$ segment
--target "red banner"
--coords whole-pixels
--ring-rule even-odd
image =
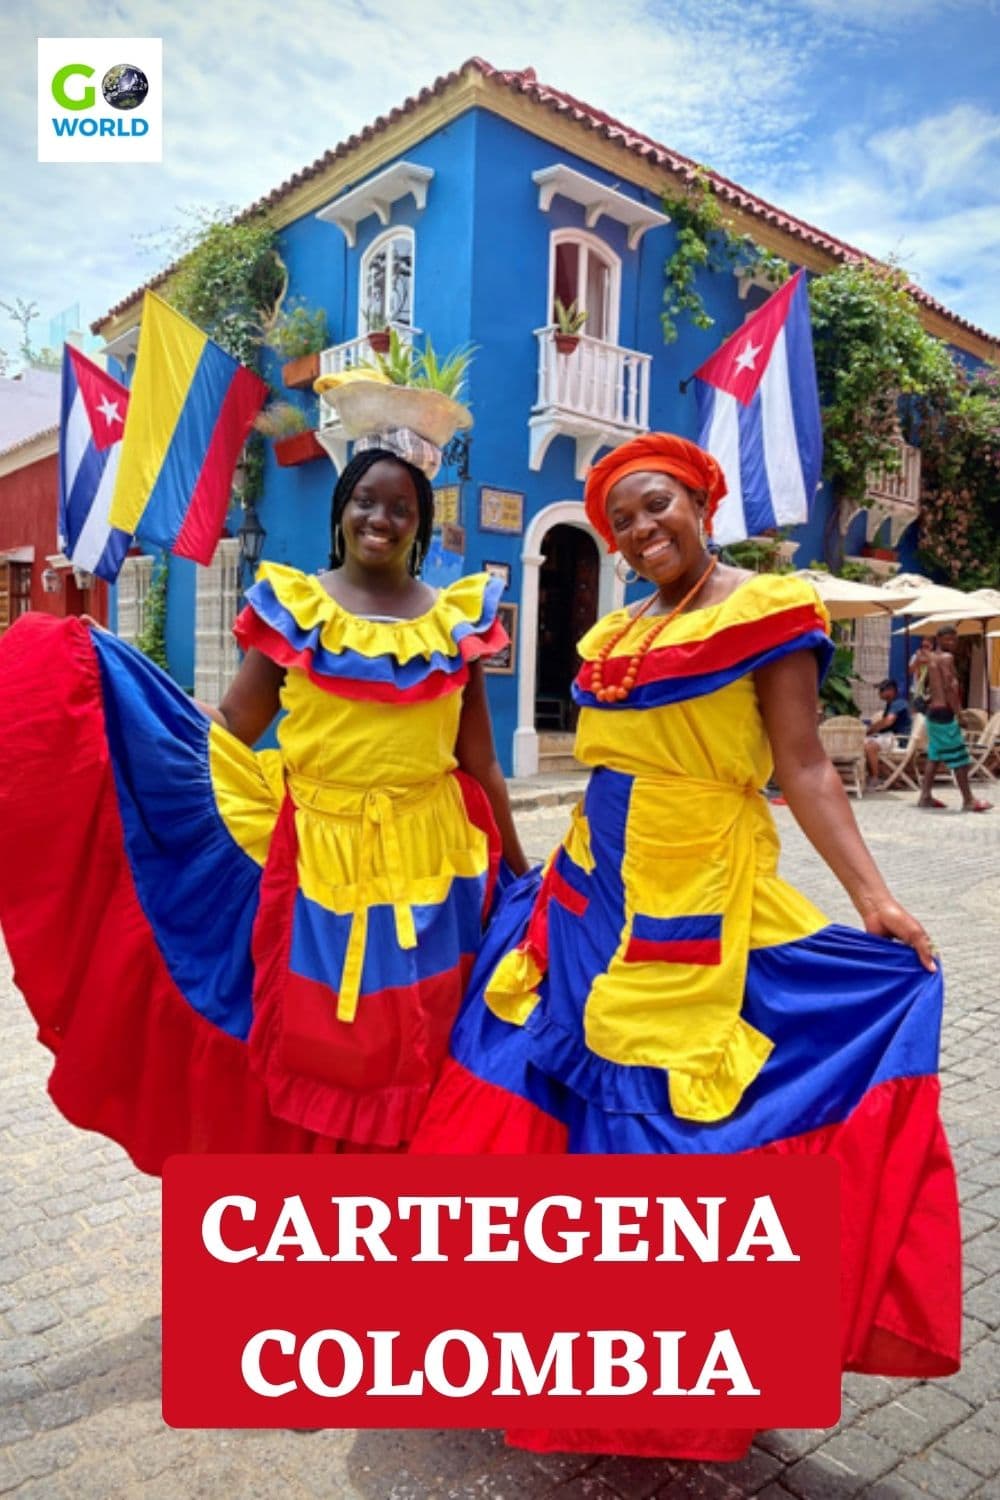
[[[403,1157],[391,1155],[281,1156],[173,1157],[164,1171],[163,1258],[163,1414],[179,1427],[830,1426],[840,1418],[838,1177],[836,1163],[821,1157]]]

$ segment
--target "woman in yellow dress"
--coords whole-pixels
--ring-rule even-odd
[[[400,1150],[410,1138],[446,1052],[447,1038],[478,944],[501,848],[516,871],[525,868],[493,749],[480,660],[506,643],[496,615],[501,585],[483,573],[434,592],[416,576],[431,535],[433,498],[427,476],[398,453],[423,453],[426,445],[397,433],[393,448],[367,448],[348,464],[333,494],[333,570],[317,576],[265,562],[235,628],[246,659],[218,710],[197,706],[139,653],[79,621],[27,615],[0,642],[5,773],[0,791],[0,822],[6,847],[21,851],[0,870],[0,917],[19,985],[55,1058],[48,1090],[69,1120],[118,1140],[145,1171],[157,1172],[172,1151]],[[280,708],[279,750],[251,750]]]
[[[591,524],[655,590],[638,608],[618,610],[597,623],[579,644],[577,758],[593,768],[586,794],[545,871],[510,887],[487,934],[451,1043],[451,1055],[413,1145],[418,1151],[557,1151],[609,1153],[826,1152],[842,1163],[844,1368],[914,1376],[951,1373],[959,1360],[959,1240],[954,1175],[937,1112],[937,1046],[943,990],[928,936],[891,895],[861,838],[839,779],[819,744],[816,729],[817,682],[832,653],[825,611],[811,587],[791,577],[749,575],[710,556],[704,534],[726,485],[715,459],[683,438],[651,433],[615,450],[589,472],[584,499]],[[850,894],[865,931],[835,925],[777,874],[779,842],[762,789],[773,768],[795,819]],[[753,1434],[740,1431],[602,1432],[560,1429],[509,1435],[522,1446],[702,1458],[739,1458]]]

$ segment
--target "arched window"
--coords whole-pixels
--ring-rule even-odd
[[[555,302],[557,298],[568,308],[574,302],[589,315],[581,333],[607,343],[617,344],[619,331],[620,261],[613,251],[595,236],[576,230],[557,230],[551,236],[549,313],[551,322],[555,322]]]
[[[359,329],[363,334],[373,328],[392,324],[413,327],[414,232],[408,228],[392,229],[374,241],[365,254],[361,266]]]

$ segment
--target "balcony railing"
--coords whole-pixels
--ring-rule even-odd
[[[555,345],[556,329],[552,326],[536,330],[539,354],[536,412],[553,408],[601,423],[638,431],[648,430],[650,355],[582,335],[575,350],[569,354],[560,354]]]
[[[878,504],[912,508],[915,513],[919,509],[921,466],[920,450],[898,438],[892,443],[899,457],[899,470],[879,469],[870,471],[867,477],[866,494],[868,499]]]
[[[375,358],[368,341],[367,335],[362,335],[325,349],[320,353],[320,374],[338,374],[362,364],[375,364]],[[340,427],[339,417],[334,407],[320,400],[320,430]],[[421,332],[406,325],[392,323],[389,327],[394,329],[404,344],[410,344]]]

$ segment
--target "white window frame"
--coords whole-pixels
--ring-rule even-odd
[[[126,557],[119,572],[116,588],[116,631],[119,639],[133,645],[144,628],[146,601],[152,581],[154,559],[151,554]]]
[[[210,565],[197,570],[195,596],[195,668],[194,697],[214,705],[220,702],[240,665],[239,650],[231,628],[238,612],[241,594],[240,579],[240,542],[238,538],[223,538],[218,544]]]
[[[556,251],[559,245],[569,242],[578,243],[582,252],[578,277],[578,287],[587,285],[587,258],[593,252],[610,270],[609,287],[608,329],[600,341],[618,347],[620,328],[621,277],[621,259],[609,245],[599,237],[584,230],[570,227],[551,231],[550,244],[546,322],[552,322],[555,294]],[[581,332],[584,337],[595,337],[585,323]]]
[[[385,230],[366,249],[361,259],[358,293],[358,324],[359,336],[369,332],[366,315],[367,272],[371,261],[384,249],[391,246],[393,241],[400,238],[407,238],[410,246],[411,275],[410,298],[410,321],[408,327],[416,329],[416,243],[415,231],[411,226],[402,225]],[[387,258],[387,288],[390,283],[391,258]]]

